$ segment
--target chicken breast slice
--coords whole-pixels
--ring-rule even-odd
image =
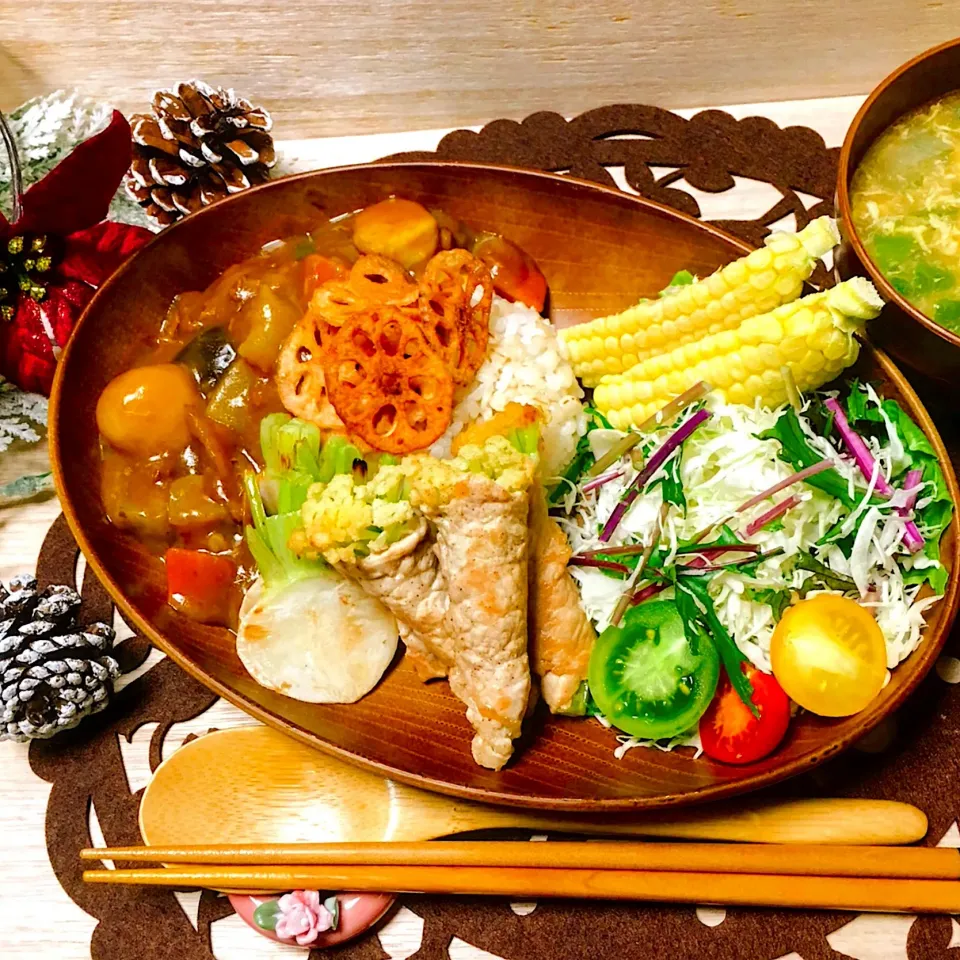
[[[534,671],[541,679],[542,695],[552,713],[562,712],[568,708],[581,683],[586,679],[590,657],[597,635],[582,607],[579,590],[567,567],[572,551],[566,536],[554,519],[549,516],[545,495],[541,487],[531,493],[530,518],[531,538],[529,624],[530,656]]]
[[[422,520],[417,530],[390,546],[386,551],[361,559],[355,564],[338,565],[342,573],[357,580],[368,594],[379,599],[396,618],[400,636],[414,662],[415,669],[422,680],[445,677],[455,658],[454,641],[446,621],[449,597],[427,521]]]
[[[472,742],[472,754],[478,765],[499,771],[513,754],[513,739],[518,738],[532,688],[527,650],[528,561],[529,538],[529,492],[509,492],[490,479],[477,475],[458,483],[455,494],[436,514],[438,561],[450,595],[446,623],[455,645],[454,660],[448,674],[452,691],[467,706],[467,717],[476,732]]]

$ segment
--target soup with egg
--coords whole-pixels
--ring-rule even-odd
[[[953,332],[960,333],[960,91],[910,113],[898,120],[870,147],[852,180],[851,195],[853,221],[868,253],[892,286],[922,313]]]

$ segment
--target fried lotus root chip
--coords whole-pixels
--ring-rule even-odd
[[[279,395],[284,406],[292,415],[315,424],[322,430],[342,432],[345,427],[328,397],[321,355],[323,344],[322,324],[309,312],[294,328],[282,347],[277,364],[276,379]]]
[[[368,304],[364,297],[357,294],[348,278],[347,280],[334,280],[326,282],[315,291],[309,303],[308,314],[313,316],[325,332],[334,332],[348,320],[367,309]]]
[[[348,320],[360,314],[371,314],[383,306],[396,307],[416,316],[419,289],[399,264],[383,256],[368,255],[360,257],[352,267],[348,279],[327,281],[313,293],[309,306],[309,313],[315,317],[324,335],[333,334]]]
[[[438,253],[427,264],[420,285],[420,316],[428,341],[443,359],[457,384],[469,384],[486,357],[489,334],[489,321],[493,291],[492,276],[484,263],[465,250],[455,249]]]
[[[366,255],[360,257],[352,267],[348,281],[354,293],[371,305],[384,305],[400,307],[415,307],[419,293],[418,287],[403,268],[397,262],[380,255]]]
[[[451,422],[453,405],[453,380],[443,361],[429,346],[418,323],[399,311],[380,310],[378,318],[360,315],[345,323],[330,347],[322,355],[329,398],[348,430],[377,450],[398,455],[426,448],[442,435]]]

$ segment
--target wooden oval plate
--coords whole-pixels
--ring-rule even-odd
[[[957,538],[951,526],[942,555],[951,572],[947,595],[934,607],[922,646],[897,670],[881,695],[863,713],[836,721],[802,715],[775,754],[749,766],[726,766],[680,754],[638,748],[616,761],[614,733],[591,721],[546,717],[539,711],[528,723],[514,761],[499,774],[479,768],[470,757],[471,732],[462,707],[444,683],[420,684],[409,664],[400,660],[371,694],[355,705],[321,706],[297,702],[255,684],[236,656],[232,633],[186,620],[166,606],[163,562],[104,521],[99,494],[99,461],[95,406],[103,387],[129,364],[144,340],[155,332],[174,294],[206,287],[225,268],[255,253],[265,242],[306,230],[321,217],[341,215],[397,193],[440,208],[477,229],[501,232],[535,257],[549,281],[551,318],[560,326],[619,310],[662,288],[679,268],[703,275],[744,253],[745,245],[719,230],[637,197],[561,176],[466,164],[417,163],[364,165],[299,175],[238,194],[176,224],[136,254],[101,288],[83,316],[60,362],[50,417],[51,454],[57,487],[68,522],[88,561],[128,619],[187,671],[253,716],[323,750],[415,786],[487,802],[562,810],[629,810],[704,800],[748,791],[809,769],[857,740],[902,701],[934,663],[956,611],[958,600]],[[958,497],[956,478],[936,430],[906,380],[884,355],[867,347],[855,373],[883,383],[884,393],[900,400],[933,442],[955,501]]]

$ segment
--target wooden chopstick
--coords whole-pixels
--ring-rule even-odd
[[[444,894],[491,895],[521,898],[569,898],[845,910],[863,912],[960,913],[960,882],[953,880],[912,880],[686,872],[504,867],[492,870],[487,866],[362,866],[267,866],[96,870],[84,872],[84,880],[91,883],[153,885],[182,888],[203,887],[219,890],[282,891],[293,889],[307,889]]]
[[[559,842],[543,843],[488,841],[433,841],[406,843],[251,845],[97,848],[80,851],[82,859],[120,862],[234,866],[280,865],[337,866],[509,867],[535,869],[592,869],[701,872],[723,874],[757,874],[877,878],[960,879],[960,849],[868,846],[758,845],[716,843],[594,842]]]

